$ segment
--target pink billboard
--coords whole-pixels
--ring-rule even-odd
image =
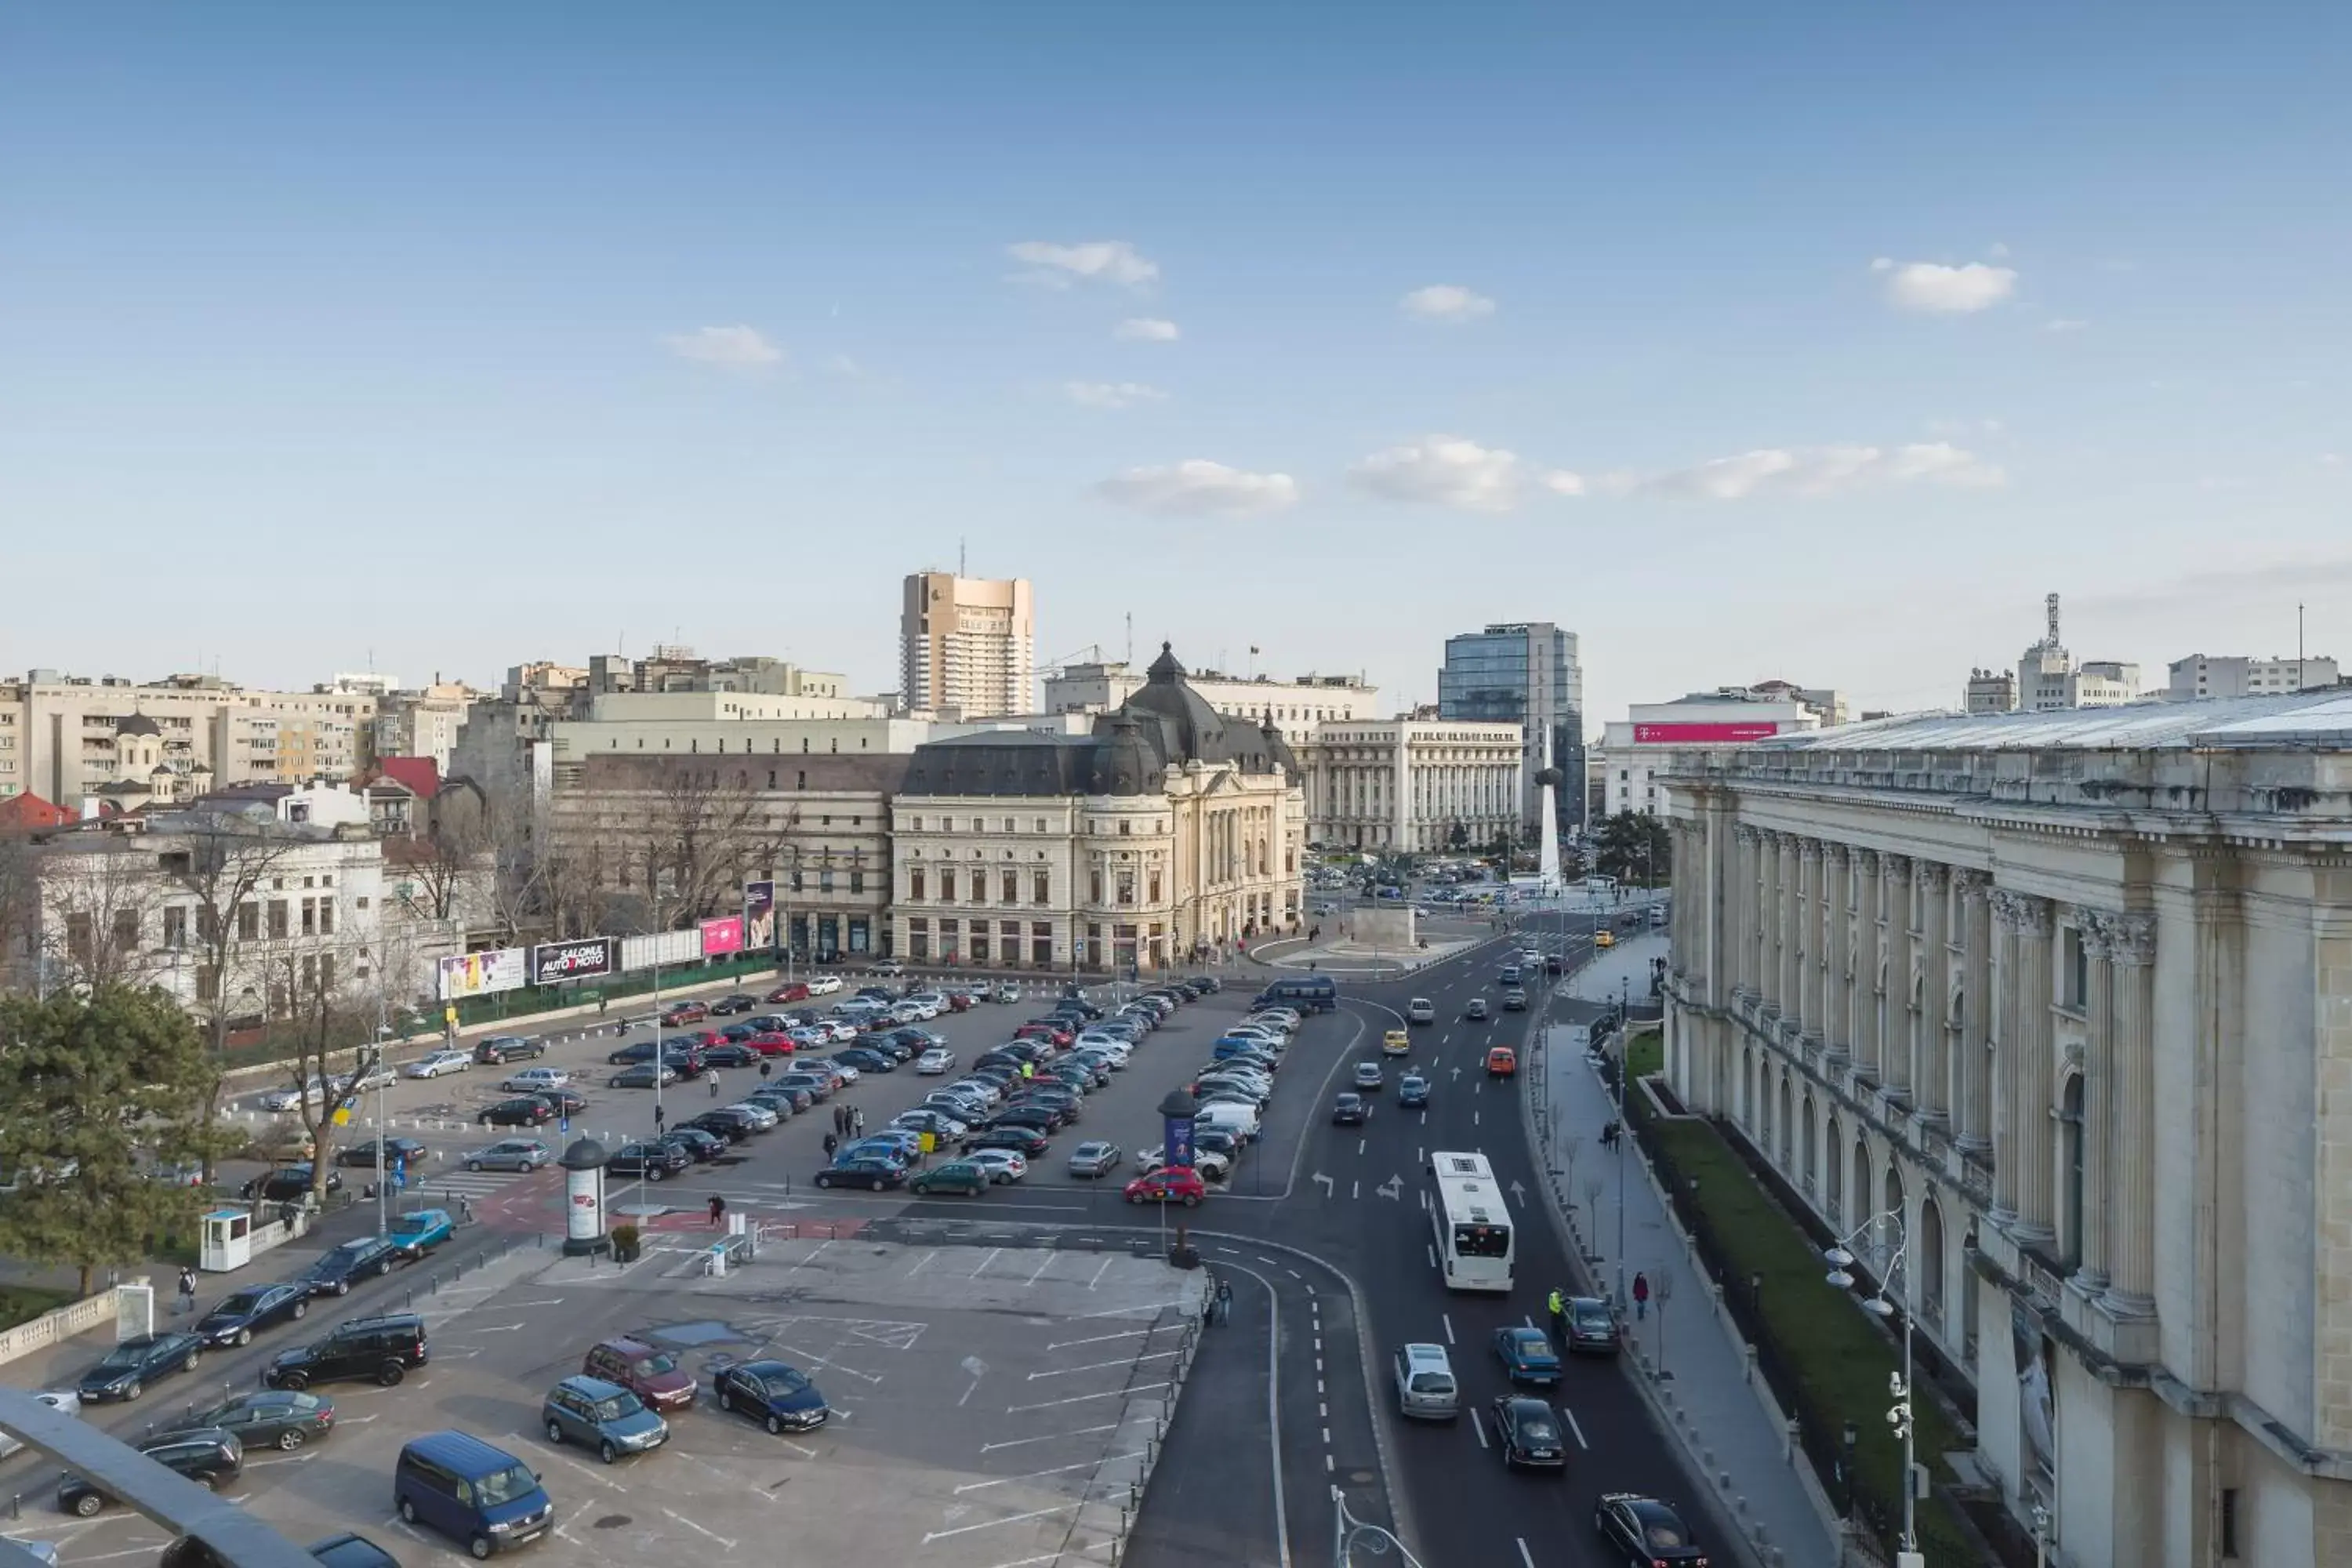
[[[740,916],[730,916],[702,921],[699,926],[702,954],[706,957],[739,952],[744,948],[743,919]]]
[[[1736,743],[1769,738],[1779,732],[1775,722],[1672,723],[1636,723],[1634,743],[1662,745]]]

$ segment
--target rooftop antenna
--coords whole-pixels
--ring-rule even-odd
[[[2307,673],[2305,658],[2305,606],[2300,602],[2297,606],[2298,632],[2297,637],[2298,692],[2307,685]]]
[[[1129,611],[1125,617],[1126,626],[1125,662],[1131,666],[1133,659],[1133,622],[1132,612]]]
[[[961,579],[967,575],[967,552],[966,541],[960,536],[959,544],[959,567],[957,575]]]

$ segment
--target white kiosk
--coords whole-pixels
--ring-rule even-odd
[[[225,1209],[206,1213],[201,1219],[199,1267],[208,1272],[227,1272],[245,1267],[250,1260],[252,1215],[245,1210]]]

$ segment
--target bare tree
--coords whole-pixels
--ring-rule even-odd
[[[281,1047],[291,1066],[295,1100],[294,1113],[311,1147],[310,1190],[314,1201],[323,1200],[327,1173],[331,1170],[330,1136],[373,1037],[375,1009],[337,984],[331,957],[320,954],[276,952],[257,964],[270,996],[285,1001],[283,1014],[269,1027],[272,1043]]]
[[[740,908],[741,885],[747,869],[765,869],[774,865],[785,831],[770,826],[768,803],[751,783],[750,772],[717,763],[672,768],[649,805],[642,839],[649,883],[675,910],[682,925]]]
[[[47,974],[89,995],[105,985],[142,986],[156,979],[169,938],[163,904],[169,885],[159,876],[154,851],[144,837],[108,833],[81,836],[47,847],[36,872],[35,896],[47,914],[37,925]]]
[[[30,973],[38,941],[39,850],[28,837],[12,835],[0,837],[0,984],[5,984],[10,973],[22,963]]]

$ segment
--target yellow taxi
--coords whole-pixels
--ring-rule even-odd
[[[1381,1049],[1384,1056],[1402,1056],[1409,1053],[1411,1043],[1409,1034],[1404,1029],[1391,1029],[1385,1032]]]
[[[1606,949],[1613,947],[1615,943],[1613,931],[1604,929],[1595,932],[1594,944],[1598,949]]]

